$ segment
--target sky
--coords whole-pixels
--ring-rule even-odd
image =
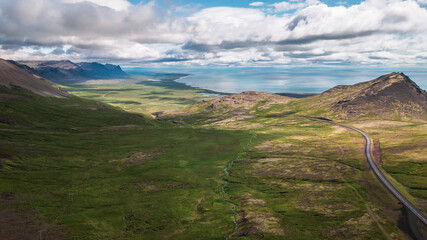
[[[232,0],[195,1],[191,0],[51,0],[0,0],[0,58],[16,60],[52,60],[93,61],[115,63],[127,66],[335,66],[391,66],[427,67],[427,0],[343,0],[339,1],[325,0],[254,1]]]

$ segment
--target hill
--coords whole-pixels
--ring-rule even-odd
[[[419,86],[403,73],[391,73],[369,81],[348,86],[344,85],[337,86],[323,93],[318,97],[321,101],[329,103],[329,108],[333,111],[338,114],[340,118],[349,119],[353,119],[372,115],[376,115],[382,118],[404,117],[413,118],[425,118],[427,114],[427,93],[418,87]]]
[[[69,97],[69,94],[57,88],[53,87],[52,83],[39,77],[29,73],[10,62],[0,59],[0,86],[4,88],[10,89],[14,87],[18,87],[24,89],[41,96],[56,97]]]
[[[204,107],[204,110],[208,111],[209,109],[222,110],[221,109],[230,111],[237,114],[243,113],[253,107],[260,102],[264,101],[267,105],[276,104],[283,104],[287,102],[293,98],[278,95],[274,94],[261,92],[251,91],[246,91],[239,94],[235,94],[227,96],[211,99],[213,100],[207,100],[196,103],[196,106]]]
[[[102,79],[121,78],[125,78],[129,76],[126,73],[122,71],[121,67],[117,65],[107,64],[102,64],[93,62],[91,63],[84,62],[80,63],[74,63],[68,60],[63,60],[61,61],[28,61],[12,62],[29,73],[37,75],[55,82],[63,82],[82,81],[90,79]]]
[[[281,109],[283,113],[300,115],[343,119],[350,120],[367,118],[372,119],[392,119],[399,120],[418,119],[427,120],[427,93],[408,77],[402,73],[391,73],[379,77],[370,81],[363,82],[352,85],[339,85],[324,92],[318,95],[292,101]]]
[[[294,98],[268,93],[252,91],[246,91],[239,94],[234,94],[216,98],[209,100],[203,100],[191,105],[186,108],[174,111],[160,112],[153,113],[156,117],[165,118],[176,116],[196,115],[195,114],[222,118],[228,116],[235,116],[255,113],[255,111],[267,109],[273,105],[286,104]]]

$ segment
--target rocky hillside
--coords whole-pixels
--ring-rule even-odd
[[[10,62],[0,59],[0,87],[3,88],[10,89],[14,87],[18,87],[32,92],[38,95],[44,96],[55,97],[67,97],[71,95],[61,90],[54,87],[52,83],[39,77],[35,75],[31,74]]]
[[[249,114],[253,114],[258,110],[268,109],[273,105],[286,104],[294,98],[268,93],[251,91],[247,91],[239,94],[235,94],[211,99],[209,100],[203,100],[188,107],[180,110],[153,113],[154,116],[161,118],[167,118],[179,115],[183,116],[188,115],[202,114],[204,115],[220,117],[231,116],[236,116]]]
[[[74,63],[68,60],[63,60],[61,61],[29,61],[11,62],[28,72],[50,80],[54,82],[59,82],[82,81],[90,79],[102,79],[121,78],[125,78],[129,76],[117,65],[94,63],[88,63],[84,62],[80,63]]]
[[[273,104],[282,104],[286,103],[292,99],[292,98],[269,93],[251,91],[247,91],[239,94],[235,94],[227,96],[211,99],[213,100],[204,101],[194,104],[197,106],[202,107],[205,111],[216,110],[230,110],[234,112],[245,112],[261,102],[263,102],[263,104],[266,108]]]
[[[364,82],[353,85],[341,85],[333,88],[317,96],[313,97],[313,100],[318,101],[321,106],[325,104],[341,118],[346,119],[353,119],[361,117],[376,116],[383,118],[419,118],[424,119],[427,115],[427,93],[418,87],[417,84],[410,79],[403,73],[391,73],[367,82]]]

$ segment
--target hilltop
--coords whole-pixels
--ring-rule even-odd
[[[94,62],[87,62],[75,63],[71,61],[67,60],[62,60],[60,61],[21,61],[17,62],[11,61],[13,63],[28,72],[50,80],[56,82],[63,82],[82,81],[90,79],[101,79],[124,78],[129,77],[126,73],[122,71],[121,67],[117,65],[107,64],[102,64]]]
[[[10,62],[0,59],[0,86],[4,88],[10,89],[14,87],[18,87],[24,89],[41,96],[56,97],[69,97],[70,95],[64,91],[54,87],[52,83],[37,76],[29,73]]]
[[[427,93],[408,77],[402,73],[392,73],[378,77],[373,80],[352,85],[340,85],[326,91],[318,96],[312,97],[313,100],[319,100],[319,104],[325,104],[333,111],[338,114],[339,118],[346,119],[353,119],[375,115],[383,118],[404,117],[425,118],[427,114]]]

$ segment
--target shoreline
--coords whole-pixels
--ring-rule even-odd
[[[209,94],[216,95],[225,96],[233,94],[234,93],[229,93],[216,91],[192,86],[181,82],[175,81],[181,78],[189,76],[191,74],[173,73],[154,73],[152,77],[159,76],[161,77],[154,80],[139,81],[138,84],[143,84],[151,86],[160,86],[171,89],[180,90],[195,90],[202,94]],[[128,73],[132,76],[147,76],[147,74],[141,73]]]
[[[229,96],[227,95],[240,94],[237,93],[222,92],[204,88],[193,86],[176,80],[192,75],[193,74],[173,73],[151,73],[155,76],[167,76],[166,78],[162,77],[153,81],[147,80],[142,83],[153,86],[162,86],[167,88],[178,89],[183,89],[181,90],[189,89],[196,90],[202,94],[213,95],[214,97]],[[313,96],[318,94],[316,93],[288,93],[272,93],[275,94],[295,98],[303,98]],[[130,75],[139,76],[144,76],[144,73],[129,73]]]
[[[193,74],[186,74],[185,76],[179,77],[174,80],[176,82],[180,84],[183,84],[194,89],[199,89],[204,91],[208,91],[210,93],[222,95],[227,95],[240,94],[238,93],[231,93],[221,92],[204,88],[192,86],[182,82],[177,81],[177,80],[191,75]],[[285,96],[295,98],[303,98],[312,96],[320,94],[321,93],[293,93],[283,92],[279,92],[277,93],[273,93],[271,94],[276,94],[281,96]],[[262,91],[251,90],[247,90],[247,91],[251,91],[262,92]],[[244,92],[246,91],[241,91]]]

